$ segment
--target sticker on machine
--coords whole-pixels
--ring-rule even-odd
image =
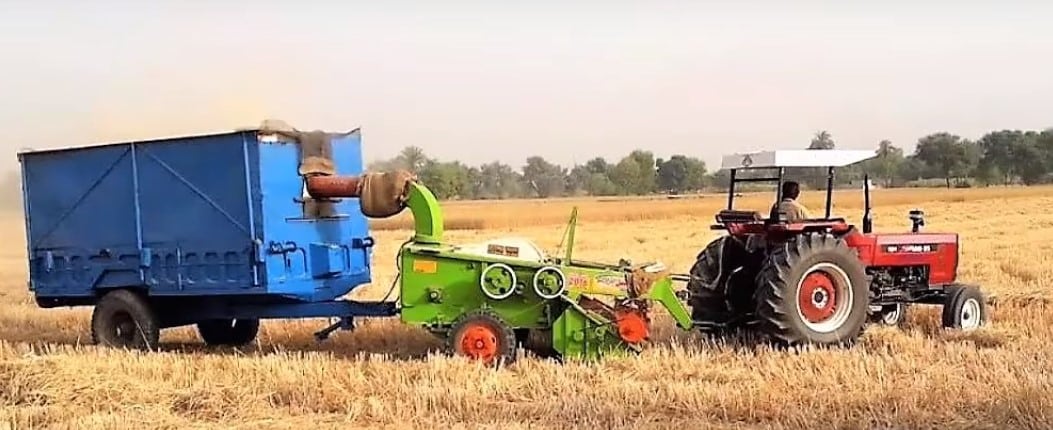
[[[586,288],[589,284],[589,276],[577,273],[567,274],[567,281],[569,286],[577,288]]]
[[[627,285],[626,281],[624,276],[616,275],[598,275],[596,278],[597,283],[600,285],[610,287],[623,287]]]
[[[413,271],[417,273],[432,274],[437,273],[437,261],[429,260],[418,259],[413,261]]]
[[[936,244],[904,244],[902,245],[887,245],[885,248],[885,252],[890,253],[926,253],[935,252],[938,248]]]

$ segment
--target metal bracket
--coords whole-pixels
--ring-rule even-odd
[[[317,342],[325,341],[331,334],[337,330],[353,331],[355,327],[354,324],[353,317],[342,317],[336,322],[313,334]]]
[[[361,249],[370,248],[375,245],[375,240],[371,237],[367,237],[363,238],[353,238],[351,242],[352,248],[357,249]]]

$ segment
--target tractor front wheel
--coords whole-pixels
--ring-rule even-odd
[[[861,333],[868,315],[868,288],[864,268],[852,250],[843,240],[828,234],[811,233],[803,235],[774,249],[759,275],[756,302],[761,331],[778,343],[789,345],[807,344],[820,345],[848,344],[854,342]]]
[[[498,364],[499,362],[510,363],[516,359],[516,336],[514,330],[495,313],[488,310],[476,310],[462,314],[454,324],[447,336],[446,347],[449,353],[461,356],[490,365]]]
[[[983,295],[978,288],[971,286],[952,286],[947,289],[942,315],[942,324],[944,328],[957,329],[964,331],[972,331],[982,326],[987,320],[985,299]]]

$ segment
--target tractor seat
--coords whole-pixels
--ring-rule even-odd
[[[814,224],[829,223],[844,223],[846,219],[839,217],[833,217],[829,218],[812,218],[800,220],[799,219],[798,223]]]
[[[725,209],[717,213],[716,217],[716,221],[721,224],[734,223],[745,223],[760,222],[764,219],[759,212],[754,211],[734,210],[729,210]]]

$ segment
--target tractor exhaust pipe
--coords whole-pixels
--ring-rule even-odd
[[[909,212],[909,218],[912,222],[912,232],[916,233],[920,232],[920,228],[925,225],[924,214],[923,210],[915,209]]]
[[[866,234],[871,233],[873,229],[873,223],[871,209],[870,186],[870,182],[869,175],[865,173],[863,178],[864,188],[864,212],[862,222],[863,233]]]

